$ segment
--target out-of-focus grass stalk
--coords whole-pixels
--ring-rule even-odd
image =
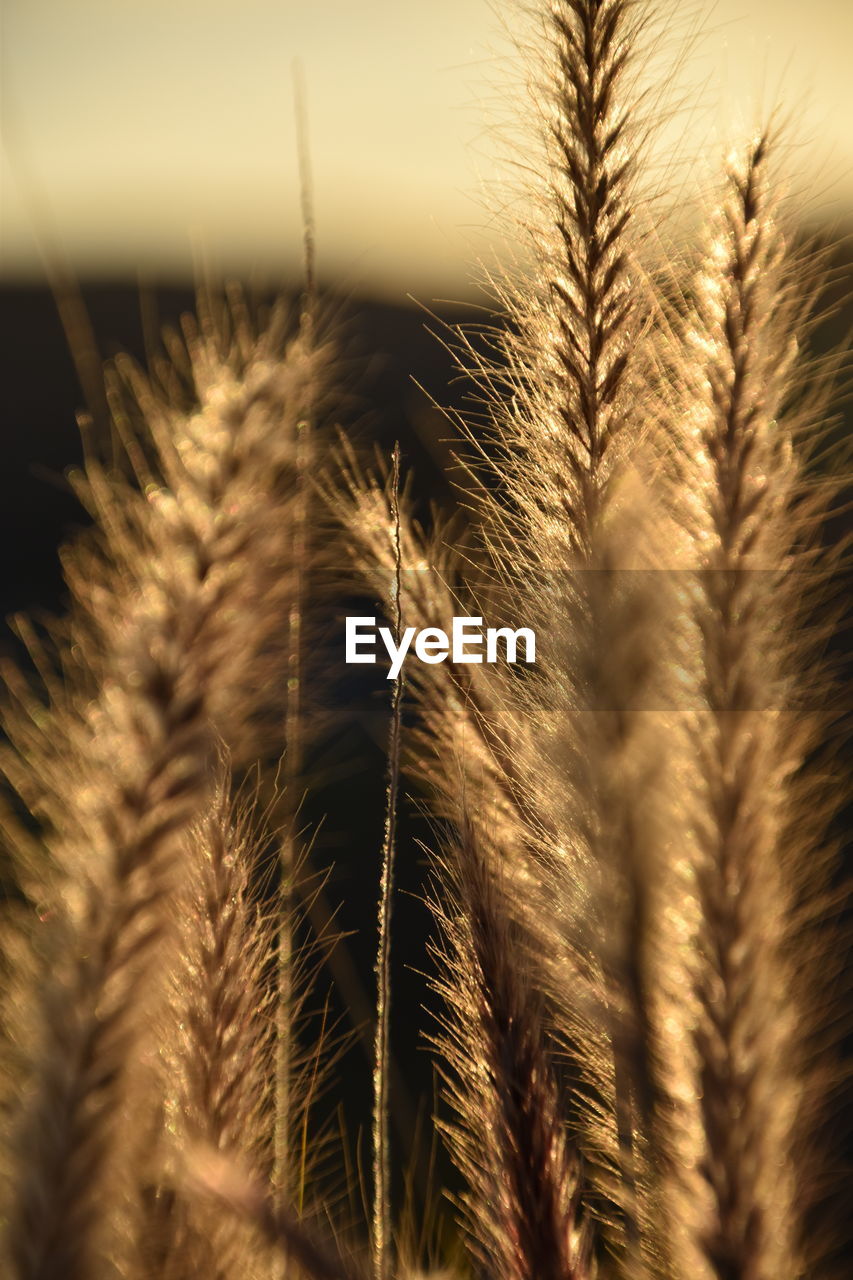
[[[507,887],[489,848],[481,849],[473,829],[463,825],[458,842],[435,864],[442,883],[441,898],[431,903],[443,939],[435,948],[439,967],[434,983],[449,1007],[436,1041],[455,1116],[448,1132],[454,1157],[467,1182],[464,1197],[466,1222],[476,1266],[495,1280],[586,1280],[594,1274],[588,1225],[581,1216],[581,1166],[567,1139],[560,1095],[544,1033],[542,997],[530,987],[524,944],[505,899]]]
[[[797,1169],[799,1117],[811,1109],[804,1042],[809,1021],[796,975],[801,966],[815,979],[810,999],[820,1004],[820,975],[796,922],[796,894],[825,856],[801,806],[802,775],[814,745],[813,695],[820,698],[819,673],[805,639],[804,616],[818,579],[821,506],[801,453],[806,327],[814,290],[790,243],[768,181],[769,140],[766,135],[729,162],[725,195],[708,235],[709,247],[693,292],[684,353],[688,394],[683,433],[685,518],[695,537],[698,558],[692,614],[697,636],[699,709],[693,728],[695,771],[692,817],[697,841],[696,889],[699,911],[696,974],[698,1008],[696,1096],[704,1149],[699,1168],[707,1200],[695,1230],[695,1255],[714,1279],[791,1280],[802,1274],[801,1182],[808,1182],[809,1165]]]
[[[297,828],[304,762],[303,651],[307,577],[310,500],[308,477],[316,394],[309,381],[303,416],[296,425],[295,450],[295,483],[292,536],[293,587],[287,619],[287,644],[284,781],[287,821],[280,848],[280,916],[277,944],[279,989],[276,1046],[276,1093],[275,1182],[283,1203],[290,1203],[294,1192],[292,1181],[292,1055],[293,954],[294,882],[299,857]],[[317,299],[315,229],[307,114],[307,94],[302,67],[298,60],[293,63],[294,94],[303,224],[304,287],[299,333],[307,351],[313,350],[316,339]]]
[[[130,1065],[148,1023],[149,1001],[160,999],[155,958],[169,928],[163,905],[185,877],[182,836],[208,796],[217,735],[241,763],[264,742],[265,684],[277,667],[273,639],[290,586],[287,537],[293,490],[293,428],[318,361],[297,343],[285,348],[281,313],[257,340],[245,328],[219,329],[208,317],[201,331],[189,324],[177,365],[162,366],[149,381],[129,367],[130,403],[113,387],[114,412],[138,485],[91,463],[81,489],[95,518],[97,532],[65,560],[73,606],[64,684],[48,677],[46,708],[17,681],[6,725],[12,744],[4,755],[5,773],[49,833],[55,875],[43,887],[56,912],[56,951],[32,1032],[31,1088],[20,1118],[12,1242],[21,1276],[87,1277],[102,1264],[104,1204],[120,1204],[124,1181],[115,1178],[116,1130]],[[186,409],[186,377],[201,407]]]

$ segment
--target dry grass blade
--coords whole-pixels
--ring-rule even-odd
[[[309,382],[302,417],[297,426],[294,457],[295,478],[291,532],[293,581],[287,621],[287,646],[284,773],[287,822],[280,852],[281,878],[277,951],[278,967],[278,1005],[276,1047],[276,1110],[275,1183],[285,1201],[294,1189],[289,1183],[294,1165],[292,1144],[294,1134],[292,1013],[293,997],[293,890],[300,848],[296,832],[305,749],[305,629],[310,545],[308,533],[311,510],[308,477],[314,447],[316,386]],[[315,349],[317,325],[316,240],[308,127],[307,94],[301,62],[292,64],[303,227],[303,292],[299,337],[308,351]]]
[[[374,1280],[389,1280],[392,1265],[391,1244],[391,1208],[389,1120],[391,973],[391,931],[401,751],[402,707],[404,680],[401,672],[394,681],[389,739],[385,829],[383,842],[378,931],[376,1029],[373,1071],[374,1096],[373,1115],[373,1165],[374,1187],[373,1225]],[[400,445],[395,445],[392,461],[391,501],[394,536],[394,636],[397,644],[403,632],[399,498],[400,482]]]

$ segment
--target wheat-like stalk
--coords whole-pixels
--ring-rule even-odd
[[[504,358],[497,369],[479,365],[491,419],[498,499],[492,506],[489,534],[493,559],[543,640],[538,669],[524,694],[540,727],[540,776],[528,802],[563,839],[540,852],[565,945],[563,1026],[580,1059],[591,1056],[598,1089],[615,1110],[609,1135],[591,1112],[588,1142],[606,1167],[619,1170],[617,1185],[630,1253],[639,1250],[641,1160],[636,1135],[651,1117],[655,1091],[649,1005],[649,930],[655,871],[655,776],[660,760],[654,716],[662,684],[655,657],[666,612],[652,573],[657,522],[643,460],[651,425],[637,409],[648,401],[648,331],[653,308],[640,261],[643,249],[634,190],[639,158],[637,108],[631,101],[628,78],[643,12],[621,0],[579,0],[551,5],[544,25],[545,82],[540,89],[545,170],[534,193],[542,219],[521,229],[535,256],[532,278],[498,286],[513,325],[499,341]],[[577,1025],[577,989],[587,992],[586,1027]],[[608,1038],[612,1047],[612,1077],[601,1069]]]
[[[685,356],[688,392],[682,440],[686,471],[685,519],[696,540],[698,567],[691,601],[698,649],[698,709],[692,723],[695,777],[691,816],[697,842],[696,891],[699,913],[695,981],[698,1000],[696,1090],[704,1147],[700,1168],[708,1194],[707,1217],[696,1245],[710,1276],[778,1277],[801,1275],[796,1128],[808,1100],[802,1039],[807,1020],[796,999],[795,967],[811,962],[797,938],[795,895],[809,863],[823,864],[819,833],[802,823],[800,775],[814,745],[816,722],[811,701],[821,670],[807,669],[804,611],[824,575],[816,558],[822,498],[806,473],[801,443],[804,338],[812,290],[783,229],[779,207],[769,194],[767,135],[729,163],[725,196],[710,233],[710,248],[693,293]],[[814,999],[821,981],[812,970]]]

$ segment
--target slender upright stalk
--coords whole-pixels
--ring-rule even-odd
[[[402,670],[394,683],[388,753],[388,773],[385,832],[383,840],[378,932],[376,1032],[373,1079],[374,1089],[373,1114],[373,1252],[374,1280],[389,1280],[392,1267],[391,1238],[391,1202],[388,1100],[390,1055],[389,1046],[391,999],[391,933],[398,796],[400,772],[402,709],[404,679]],[[391,492],[395,544],[394,589],[394,634],[397,644],[402,634],[402,564],[400,538],[399,488],[400,450],[396,443],[392,459]]]
[[[280,848],[279,922],[277,944],[278,993],[276,1051],[275,1184],[283,1204],[292,1203],[293,1192],[291,1140],[293,1109],[292,1091],[293,1027],[293,957],[294,879],[298,857],[297,826],[304,759],[303,656],[308,548],[309,497],[307,468],[311,452],[315,394],[309,380],[303,416],[296,425],[294,495],[291,554],[293,586],[287,620],[287,646],[284,781],[287,821]],[[306,91],[300,62],[293,65],[295,107],[302,210],[304,275],[300,335],[307,352],[313,350],[316,330],[316,280],[314,212],[308,136]]]
[[[468,820],[478,824],[481,813],[488,809],[488,830],[483,837],[501,844],[505,860],[518,869],[524,840],[523,789],[516,784],[517,774],[535,769],[536,750],[522,712],[504,696],[508,689],[496,679],[495,667],[447,663],[414,665],[408,679],[409,690],[417,699],[421,719],[407,763],[412,774],[427,782],[437,811],[452,821],[462,817],[466,806],[460,793],[458,768],[464,772]],[[346,549],[371,592],[381,591],[386,607],[393,610],[398,520],[400,559],[404,570],[401,583],[403,613],[415,628],[447,627],[452,616],[468,608],[467,593],[462,595],[463,558],[451,551],[441,528],[428,536],[415,520],[405,493],[393,499],[379,477],[364,475],[350,447],[344,449],[343,488],[330,488],[325,497],[335,519],[344,528]],[[484,606],[470,606],[470,612],[480,611]]]

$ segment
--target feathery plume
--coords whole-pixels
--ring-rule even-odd
[[[653,747],[658,687],[656,635],[667,611],[654,578],[657,518],[648,484],[646,450],[651,423],[644,420],[651,306],[640,259],[642,250],[634,187],[639,154],[636,104],[631,104],[626,83],[642,25],[642,10],[624,0],[555,0],[543,19],[545,71],[540,82],[544,160],[540,189],[533,190],[541,220],[521,229],[535,256],[532,278],[499,282],[497,291],[511,324],[497,340],[504,362],[474,364],[488,404],[496,480],[486,525],[493,563],[541,641],[536,670],[524,689],[541,745],[537,778],[526,801],[540,817],[540,863],[548,880],[554,930],[563,934],[560,1021],[581,1074],[592,1060],[590,1087],[616,1117],[609,1127],[597,1105],[582,1106],[588,1129],[585,1145],[605,1191],[621,1205],[629,1252],[639,1253],[641,1162],[636,1140],[654,1108],[654,1082],[648,989],[659,749]],[[603,1069],[609,1039],[612,1068]]]
[[[697,564],[691,600],[698,655],[699,707],[692,726],[695,781],[696,894],[699,914],[695,980],[698,1007],[696,1095],[704,1147],[700,1169],[706,1195],[696,1250],[709,1276],[784,1280],[802,1274],[800,1249],[802,1168],[797,1167],[797,1124],[809,1099],[802,1040],[808,1017],[798,1003],[797,967],[809,959],[795,948],[797,888],[809,878],[808,864],[824,865],[819,833],[801,820],[801,779],[818,727],[810,701],[821,668],[806,670],[804,614],[821,573],[817,552],[821,501],[817,486],[808,482],[798,438],[804,375],[801,350],[812,293],[796,261],[768,188],[769,139],[762,135],[743,156],[730,160],[726,189],[688,322],[685,367],[689,399],[682,439],[686,486],[684,518],[696,541]]]
[[[153,961],[166,929],[163,904],[182,884],[182,836],[209,794],[215,734],[242,760],[262,729],[269,651],[288,586],[278,515],[291,499],[294,431],[309,371],[313,377],[318,357],[293,345],[284,351],[281,316],[254,345],[241,327],[233,335],[187,322],[187,348],[162,375],[166,388],[127,370],[148,436],[133,436],[119,400],[114,413],[140,488],[92,463],[79,485],[96,519],[96,535],[66,557],[66,574],[74,605],[64,662],[68,692],[49,680],[47,709],[24,690],[5,721],[14,747],[4,755],[5,772],[50,835],[50,854],[64,881],[53,970],[44,980],[29,1094],[24,1100],[17,1141],[21,1164],[12,1217],[13,1252],[22,1278],[60,1273],[73,1280],[97,1268],[100,1195],[109,1197],[115,1126],[137,1042],[145,1026],[146,997],[156,986]],[[194,412],[178,405],[180,370],[190,377],[201,406]]]
[[[271,1155],[267,1120],[271,1110],[271,993],[267,968],[274,933],[253,898],[250,877],[258,859],[246,822],[232,814],[227,776],[219,780],[207,811],[193,826],[187,838],[188,886],[177,904],[176,932],[181,944],[172,978],[171,1000],[162,1025],[161,1069],[165,1095],[163,1156],[168,1166],[179,1162],[186,1147],[201,1143],[233,1157],[260,1175],[269,1165]],[[203,1274],[217,1280],[256,1274],[257,1247],[234,1219],[209,1212],[210,1208],[163,1184],[143,1230],[149,1238],[150,1269],[166,1280],[185,1280]],[[160,1179],[165,1184],[179,1181],[166,1170]]]
[[[505,902],[499,867],[493,866],[470,827],[462,830],[459,843],[438,865],[450,901],[430,903],[444,939],[436,948],[441,973],[433,981],[449,1006],[437,1041],[456,1121],[448,1127],[451,1149],[468,1185],[464,1203],[472,1247],[481,1273],[497,1280],[585,1280],[593,1275],[589,1228],[580,1215],[580,1164],[569,1148],[558,1089],[544,1038],[541,1002],[527,983],[524,946]]]

